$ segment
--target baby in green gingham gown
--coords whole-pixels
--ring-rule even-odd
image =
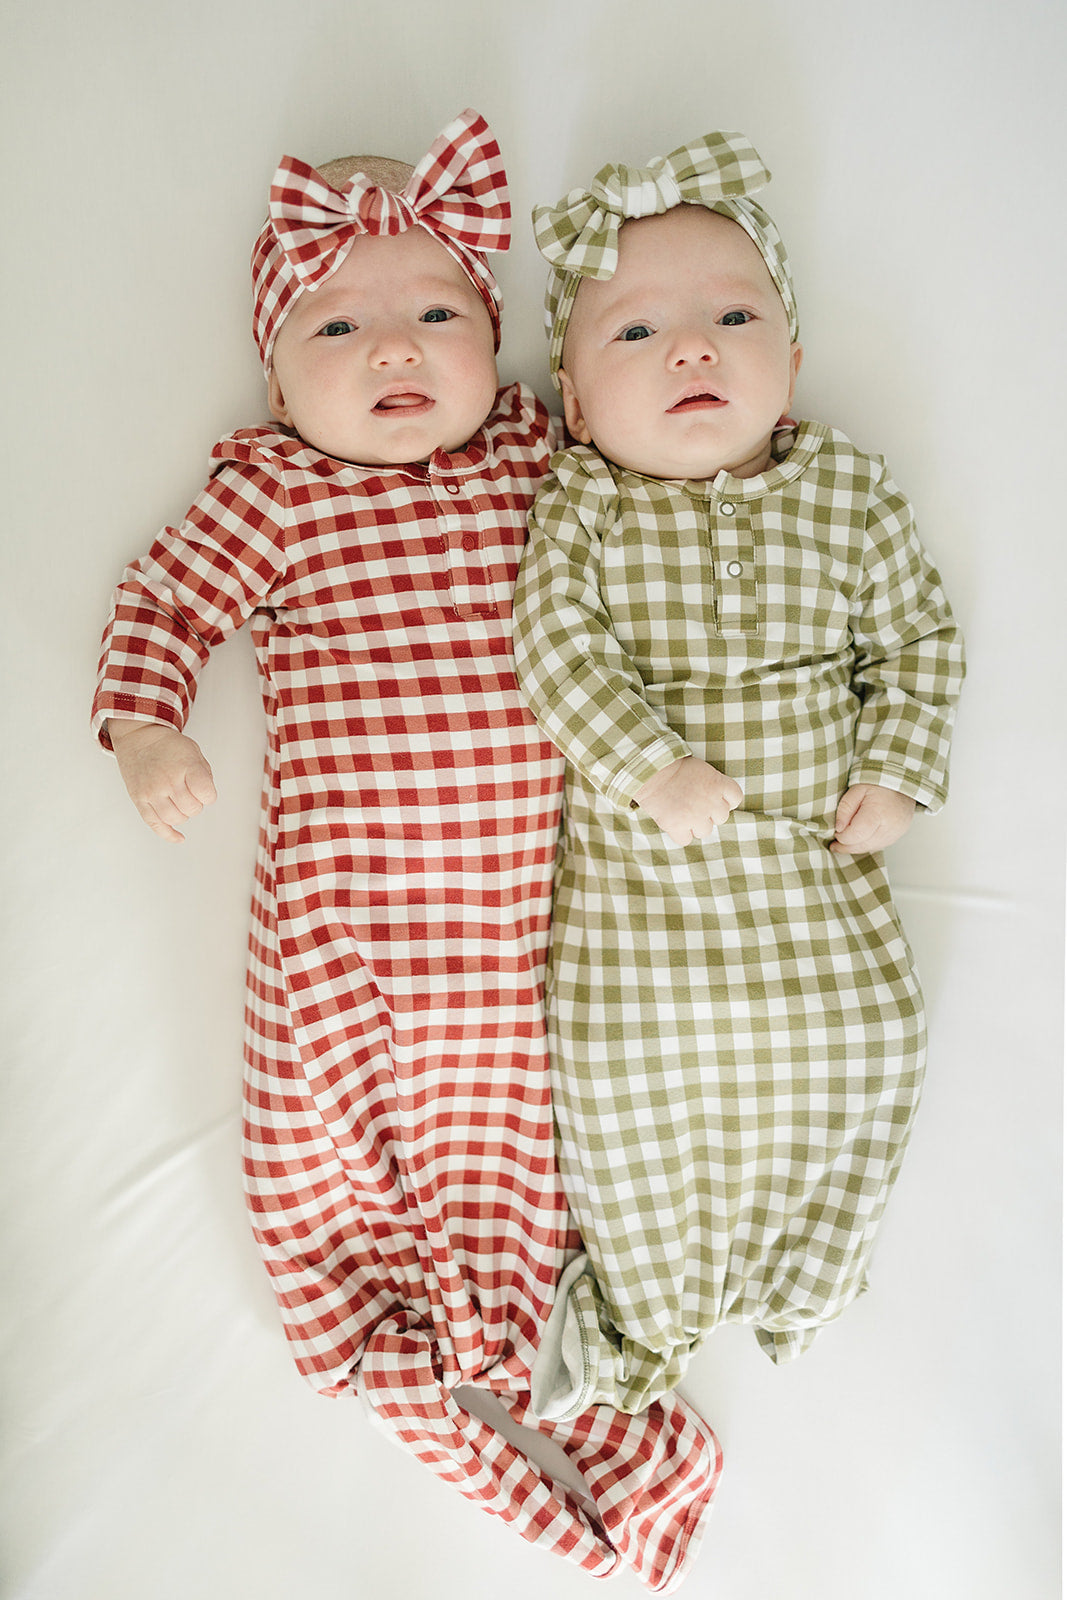
[[[559,454],[535,505],[514,615],[520,680],[538,721],[568,759],[549,983],[550,1033],[561,1170],[586,1251],[564,1273],[534,1373],[534,1402],[544,1416],[566,1417],[599,1400],[638,1412],[680,1379],[690,1355],[720,1322],[748,1322],[773,1361],[791,1360],[862,1290],[876,1226],[902,1159],[921,1088],[925,1042],[921,993],[883,871],[881,852],[904,833],[917,806],[936,810],[945,799],[950,723],[963,672],[962,642],[904,500],[882,462],[824,424],[786,420],[801,360],[795,299],[785,250],[770,218],[750,197],[770,176],[741,136],[715,134],[643,169],[605,166],[589,188],[534,212],[539,245],[553,267],[548,296],[551,357],[575,446]]]

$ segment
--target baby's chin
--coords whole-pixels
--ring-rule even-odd
[[[772,460],[769,440],[743,459],[738,461],[733,455],[726,459],[716,453],[698,453],[660,456],[598,447],[594,441],[592,447],[615,465],[627,471],[656,480],[675,481],[711,480],[723,472],[742,478],[755,476],[767,470]]]
[[[656,480],[677,481],[699,480],[713,478],[723,467],[710,458],[671,459],[628,455],[624,452],[601,450],[601,454],[609,461],[623,470]]]
[[[461,453],[488,419],[484,419],[464,431],[462,438],[450,433],[444,436],[428,435],[417,440],[400,438],[393,444],[378,439],[371,442],[322,435],[311,437],[304,433],[299,434],[303,441],[324,456],[355,466],[371,468],[384,468],[426,464],[439,452],[448,455]]]

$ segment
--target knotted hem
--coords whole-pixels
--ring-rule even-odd
[[[754,1330],[756,1338],[761,1349],[775,1365],[785,1365],[797,1359],[809,1349],[814,1342],[820,1330],[818,1325],[801,1330],[782,1332],[773,1332],[757,1326]]]
[[[622,1558],[597,1520],[592,1519],[570,1492],[546,1476],[498,1432],[463,1409],[443,1383],[432,1334],[422,1326],[404,1327],[403,1319],[394,1317],[379,1325],[366,1342],[356,1378],[356,1390],[374,1426],[404,1448],[478,1507],[510,1524],[528,1542],[571,1561],[595,1577],[607,1577],[618,1569]]]
[[[670,1395],[639,1415],[627,1415],[608,1405],[594,1406],[572,1421],[543,1421],[535,1417],[529,1392],[494,1391],[516,1422],[532,1425],[562,1448],[587,1487],[590,1504],[548,1476],[498,1431],[465,1410],[444,1383],[432,1332],[399,1314],[378,1326],[365,1345],[354,1385],[372,1424],[483,1509],[511,1524],[528,1542],[571,1561],[595,1577],[609,1577],[626,1565],[653,1595],[673,1595],[693,1563],[722,1468],[722,1453],[715,1435],[679,1396]]]
[[[836,1320],[846,1308],[868,1291],[869,1282],[867,1274],[863,1273],[856,1283],[852,1292],[844,1301],[835,1305],[829,1315],[823,1314],[789,1328],[777,1329],[758,1325],[753,1329],[761,1350],[777,1365],[786,1365],[808,1351],[824,1327]]]
[[[562,1449],[587,1486],[606,1534],[625,1564],[653,1595],[673,1594],[689,1571],[699,1549],[707,1517],[722,1470],[722,1451],[712,1431],[679,1395],[669,1395],[640,1414],[628,1415],[606,1404],[593,1406],[573,1420],[556,1422],[535,1418],[530,1394],[501,1396],[512,1418],[521,1425],[532,1424]]]
[[[622,1517],[598,1503],[605,1527],[623,1560],[652,1594],[668,1596],[676,1592],[688,1574],[699,1551],[712,1501],[722,1474],[723,1456],[719,1441],[704,1421],[679,1395],[672,1394],[653,1404],[648,1411],[630,1418],[607,1407],[594,1408],[613,1416],[618,1423],[633,1425],[658,1421],[654,1448],[633,1471],[640,1490],[632,1492]]]

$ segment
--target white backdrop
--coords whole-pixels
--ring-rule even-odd
[[[928,996],[932,1062],[921,1120],[877,1249],[871,1292],[794,1367],[773,1369],[745,1330],[722,1331],[695,1363],[686,1390],[721,1435],[728,1469],[686,1600],[1046,1600],[1056,1595],[1064,761],[1057,639],[1065,580],[1061,507],[1066,13],[1043,0],[541,0],[181,0],[15,0],[4,9],[4,126],[5,626],[5,1124],[2,1184],[5,1375],[5,1595],[27,1600],[530,1600],[590,1596],[595,1581],[520,1542],[367,1429],[355,1405],[317,1399],[295,1374],[245,1222],[237,1161],[242,967],[263,736],[248,640],[228,644],[206,674],[192,727],[215,765],[222,798],[178,851],[144,830],[86,729],[98,637],[117,572],[198,490],[214,438],[266,414],[248,315],[247,255],[282,151],[317,160],[358,148],[416,158],[457,110],[474,104],[497,132],[510,174],[520,233],[501,273],[506,299],[502,377],[526,376],[549,398],[540,316],[542,271],[523,218],[610,158],[641,161],[716,126],[745,130],[776,175],[767,197],[793,255],[807,353],[796,408],[889,455],[967,630],[971,662],[948,811],[918,824],[891,860]],[[643,1593],[628,1575],[612,1592]]]

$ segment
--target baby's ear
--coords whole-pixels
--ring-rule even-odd
[[[788,401],[791,405],[795,391],[797,380],[803,357],[803,347],[798,343],[794,343],[791,347],[790,353],[791,373]]]
[[[291,421],[278,378],[276,371],[272,368],[268,383],[268,402],[271,415],[285,426],[291,426]]]
[[[561,387],[566,425],[571,437],[585,444],[592,444],[592,437],[582,413],[577,394],[567,373],[560,367],[558,374]]]

